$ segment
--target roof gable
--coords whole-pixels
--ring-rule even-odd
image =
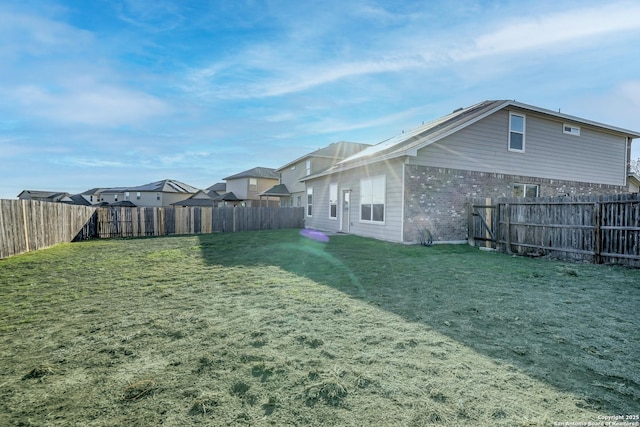
[[[318,149],[284,165],[277,169],[277,171],[281,171],[290,167],[309,158],[325,158],[334,159],[337,161],[344,159],[371,146],[370,144],[366,144],[344,141],[341,141],[332,143],[325,147]]]

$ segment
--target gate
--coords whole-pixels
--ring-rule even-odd
[[[472,242],[484,242],[486,247],[495,249],[498,241],[499,211],[496,204],[491,204],[491,199],[488,199],[484,202],[471,204],[469,223],[469,240],[472,245],[480,246]]]

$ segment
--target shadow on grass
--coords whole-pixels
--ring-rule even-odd
[[[404,246],[351,236],[334,236],[326,243],[304,237],[294,230],[274,232],[237,233],[229,236],[207,235],[200,236],[200,249],[207,264],[228,266],[250,266],[271,265],[338,290],[360,300],[437,331],[500,363],[515,366],[530,376],[576,396],[586,408],[610,414],[636,413],[640,407],[640,319],[637,313],[640,306],[640,271],[602,266],[563,263],[544,259],[532,259],[485,252],[466,246]]]

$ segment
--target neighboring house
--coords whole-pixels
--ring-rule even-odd
[[[305,206],[306,202],[306,188],[302,179],[313,174],[317,174],[327,170],[338,162],[370,146],[371,145],[343,141],[339,141],[305,155],[284,165],[276,170],[280,175],[280,183],[261,194],[266,197],[276,197],[280,199],[280,205],[283,207],[298,207]]]
[[[217,183],[209,187],[204,190],[211,198],[215,198],[215,197],[224,195],[227,191],[226,190],[226,183],[222,182],[223,183]]]
[[[99,202],[111,205],[123,201],[131,202],[133,205],[141,207],[165,207],[170,206],[174,203],[187,199],[199,191],[198,189],[189,185],[175,180],[166,179],[161,181],[151,183],[135,187],[121,187],[104,189],[99,192],[100,198]]]
[[[630,172],[629,171],[628,178],[628,192],[633,193],[639,193],[640,191],[640,175],[639,177],[636,173]]]
[[[196,206],[201,207],[213,207],[216,205],[214,199],[208,195],[205,191],[200,190],[187,199],[172,203],[171,205],[173,206],[192,207]]]
[[[226,182],[226,195],[231,192],[235,198],[244,201],[245,206],[260,206],[261,199],[259,194],[279,183],[279,176],[274,169],[263,167],[255,167],[255,168],[224,178]]]
[[[104,188],[93,188],[75,196],[81,196],[85,200],[91,205],[96,205],[100,203],[100,192],[108,189]],[[81,202],[76,198],[77,204],[81,204]]]
[[[31,200],[47,202],[57,202],[72,203],[72,199],[69,193],[63,192],[44,191],[30,190],[23,190],[17,197],[21,200]]]
[[[339,231],[390,241],[412,243],[419,241],[420,231],[427,229],[432,233],[434,241],[460,242],[467,240],[468,204],[471,199],[522,196],[595,195],[627,192],[630,150],[632,139],[640,137],[639,133],[512,101],[487,101],[462,109],[354,154],[328,170],[303,178],[306,185],[306,226],[322,230]]]

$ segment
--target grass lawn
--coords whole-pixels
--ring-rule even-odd
[[[350,236],[332,236],[327,244],[301,237],[296,230],[86,242],[65,245],[0,261],[0,426],[57,426],[336,425],[417,426],[440,425],[535,426],[566,422],[598,422],[602,416],[640,414],[640,271],[508,256],[463,246],[403,246]]]

